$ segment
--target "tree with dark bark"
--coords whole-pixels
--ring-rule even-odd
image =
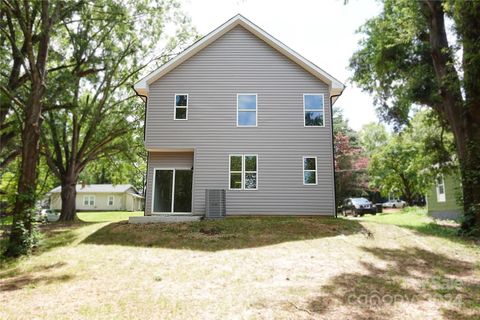
[[[460,166],[462,185],[464,219],[462,223],[463,232],[474,235],[480,235],[480,38],[480,1],[446,0],[442,1],[434,0],[417,1],[403,0],[385,0],[383,11],[379,16],[370,20],[359,30],[367,36],[360,42],[360,49],[351,58],[351,67],[354,71],[353,80],[363,89],[374,94],[376,103],[382,116],[388,120],[394,120],[398,127],[408,123],[409,111],[413,105],[422,105],[431,108],[439,119],[442,126],[453,133],[457,156]],[[451,42],[448,41],[445,19],[450,18],[454,26]]]
[[[195,33],[189,26],[189,21],[173,6],[174,2],[150,2],[148,6],[141,2],[130,1],[119,3],[109,0],[95,2],[95,6],[84,6],[76,18],[76,24],[64,25],[64,38],[69,45],[62,49],[55,51],[55,55],[61,56],[68,61],[69,66],[51,78],[51,89],[48,93],[48,101],[53,102],[51,109],[60,109],[45,113],[45,128],[42,139],[42,153],[45,157],[50,168],[61,183],[61,194],[62,204],[60,221],[72,221],[76,217],[76,185],[82,171],[90,164],[95,161],[112,159],[120,154],[128,158],[136,158],[131,154],[142,133],[144,109],[131,87],[142,70],[153,60],[163,60],[184,45]],[[177,34],[167,42],[167,47],[162,49],[162,54],[147,61],[144,57],[162,39],[166,21],[171,21],[174,16],[178,30]],[[152,3],[165,7],[161,10],[152,10]],[[104,9],[99,11],[98,6]]]
[[[51,160],[56,157],[57,164],[63,163],[63,181],[69,181],[90,162],[112,149],[116,139],[115,134],[123,134],[126,130],[115,127],[110,132],[110,137],[94,142],[91,138],[100,137],[99,123],[106,117],[111,117],[110,126],[115,126],[114,118],[119,121],[116,106],[125,106],[131,93],[124,88],[132,81],[148,59],[163,62],[168,58],[167,54],[155,60],[154,50],[158,43],[164,43],[164,52],[171,53],[189,39],[191,34],[189,19],[182,14],[178,3],[174,0],[153,1],[141,0],[54,1],[42,0],[30,1],[2,0],[0,8],[0,103],[0,166],[4,168],[19,156],[21,162],[18,172],[18,190],[15,202],[15,213],[6,254],[12,256],[28,253],[33,245],[33,225],[31,221],[35,203],[42,122],[42,113],[49,112],[44,116],[51,123],[60,123],[71,136],[57,134],[60,138],[65,157],[58,158],[58,145],[43,146],[43,150],[52,150],[47,158],[49,165],[53,169]],[[167,24],[176,27],[176,37],[166,37],[163,31]],[[127,116],[122,122],[136,122],[137,109]],[[94,150],[82,142],[85,137],[96,146]],[[71,163],[76,163],[76,167],[72,170]],[[131,104],[130,108],[137,108],[136,104]],[[95,107],[94,111],[86,109]]]
[[[5,103],[0,112],[1,138],[5,146],[9,145],[9,141],[14,140],[15,132],[12,128],[16,126],[12,112],[16,112],[17,120],[21,122],[21,144],[19,149],[13,148],[10,154],[4,158],[2,162],[8,162],[18,154],[21,158],[21,162],[18,177],[18,192],[15,201],[14,216],[6,256],[16,256],[29,252],[34,242],[33,235],[32,214],[35,203],[35,191],[37,175],[37,165],[39,158],[39,146],[41,127],[41,117],[47,77],[47,59],[50,47],[50,40],[54,27],[73,11],[76,6],[59,1],[52,3],[47,0],[37,1],[30,1],[2,0],[0,10],[1,22],[0,29],[2,36],[2,45],[6,45],[12,53],[12,62],[7,82],[2,81],[0,88],[2,92],[1,101]]]

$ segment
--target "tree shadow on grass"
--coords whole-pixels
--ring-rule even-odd
[[[355,221],[322,217],[239,217],[213,221],[203,221],[186,223],[164,224],[129,224],[125,222],[112,223],[100,229],[86,238],[83,243],[107,245],[114,245],[169,248],[174,249],[187,249],[205,251],[213,251],[259,247],[285,242],[338,236],[361,232],[365,230],[360,223]]]
[[[26,287],[35,287],[41,285],[47,285],[57,283],[65,282],[69,281],[74,278],[71,274],[55,275],[45,275],[35,276],[30,274],[20,276],[6,279],[0,279],[0,292],[13,291],[22,289]]]
[[[478,319],[480,315],[480,283],[473,276],[476,267],[471,263],[415,247],[399,249],[371,248],[363,247],[363,250],[381,262],[361,262],[367,273],[347,272],[334,277],[325,285],[320,288],[322,295],[316,297],[308,302],[308,311],[320,315],[341,311],[347,313],[349,319],[384,319],[394,316],[395,308],[403,303],[418,304],[425,302],[434,302],[434,308],[442,307],[442,312],[445,317],[456,315],[460,318]],[[378,267],[379,263],[386,267]],[[460,277],[468,277],[468,281]]]
[[[32,255],[36,256],[49,251],[58,247],[66,246],[74,242],[78,236],[75,231],[78,228],[88,225],[87,223],[51,223],[53,224],[40,225],[38,229],[41,234],[40,240],[37,246],[32,250]],[[18,275],[19,272],[23,272],[18,267],[19,263],[21,262],[23,257],[19,258],[9,258],[2,255],[4,248],[0,248],[0,279],[11,276]]]
[[[399,227],[406,228],[415,232],[422,235],[433,236],[447,239],[453,242],[461,244],[472,245],[480,245],[480,239],[473,237],[469,237],[460,235],[460,227],[456,225],[448,225],[437,222],[432,222],[417,226],[405,225],[399,225]]]
[[[38,285],[69,281],[73,276],[69,275],[61,275],[57,276],[47,274],[66,265],[66,262],[59,262],[43,265],[37,265],[27,268],[21,267],[22,262],[24,257],[18,258],[7,258],[0,255],[0,291],[12,291],[28,287],[34,287]],[[37,246],[33,250],[32,255],[35,256],[49,251],[58,247],[66,246],[78,239],[78,235],[75,231],[79,228],[91,224],[89,223],[53,223],[39,226],[38,229],[41,234],[41,238]]]

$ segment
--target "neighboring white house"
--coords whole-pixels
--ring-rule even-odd
[[[143,210],[143,198],[135,188],[129,184],[114,185],[108,184],[96,184],[86,185],[76,184],[76,209],[80,211],[139,211]],[[50,199],[50,209],[55,210],[60,210],[62,202],[61,199],[61,187],[59,186],[49,191]]]

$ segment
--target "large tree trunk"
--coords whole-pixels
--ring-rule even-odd
[[[423,3],[426,16],[429,21],[431,54],[436,76],[440,91],[441,101],[435,108],[449,124],[454,135],[458,158],[461,167],[464,219],[462,223],[462,229],[465,233],[480,236],[480,94],[478,61],[469,61],[463,64],[465,77],[465,100],[462,95],[459,77],[455,69],[453,55],[450,50],[446,34],[443,5],[441,1],[428,0]],[[472,59],[473,53],[478,54],[478,52],[471,52],[469,45],[473,44],[478,45],[480,35],[475,33],[477,28],[472,23],[478,23],[478,18],[474,13],[472,17],[463,16],[467,21],[463,21],[467,26],[465,30],[470,31],[472,27],[475,31],[462,39],[464,46],[464,59]]]
[[[24,47],[29,69],[31,85],[29,95],[24,110],[24,126],[22,130],[21,169],[18,182],[18,194],[16,198],[13,220],[7,249],[5,253],[8,256],[17,256],[28,253],[33,246],[35,241],[33,232],[32,215],[35,208],[36,192],[37,165],[39,157],[39,150],[42,102],[45,90],[46,69],[47,57],[49,49],[52,19],[49,15],[49,0],[42,0],[40,14],[40,32],[36,40],[31,28],[36,19],[30,20],[32,12],[26,1],[25,6],[18,14],[29,18],[25,23],[29,26],[22,30],[24,38]]]
[[[456,142],[459,143],[463,143],[466,145],[462,148],[463,154],[459,155],[460,157],[463,199],[464,218],[462,222],[462,230],[467,233],[480,236],[480,122],[475,122],[466,120],[467,133],[462,142]],[[477,106],[477,113],[480,113],[480,106]]]
[[[61,189],[61,195],[62,205],[61,210],[60,221],[74,221],[76,214],[76,179],[70,178],[62,182]]]
[[[37,165],[39,157],[40,126],[41,124],[40,117],[42,105],[41,101],[44,91],[43,81],[39,81],[32,84],[32,91],[26,106],[26,112],[27,118],[22,133],[22,152],[21,173],[19,177],[18,188],[18,193],[16,199],[12,226],[10,234],[9,243],[5,254],[8,256],[16,256],[27,253],[29,248],[25,246],[26,241],[31,241],[32,229],[32,215],[35,207],[36,197],[35,191],[37,174]]]
[[[413,203],[413,194],[408,180],[403,173],[400,173],[399,175],[401,180],[403,184],[403,195],[405,196],[406,202],[409,204],[407,205],[412,205]]]

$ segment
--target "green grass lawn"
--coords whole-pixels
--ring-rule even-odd
[[[143,211],[132,212],[118,211],[104,211],[100,212],[77,212],[78,219],[84,222],[112,222],[128,220],[129,217],[134,216],[143,216]]]
[[[337,219],[330,217],[240,217],[188,223],[134,225],[125,221],[131,212],[82,212],[75,223],[52,223],[39,225],[43,238],[32,256],[0,263],[0,319],[61,319],[67,318],[78,319],[103,318],[126,319],[151,318],[174,319],[196,318],[289,319],[480,319],[480,249],[454,237],[457,226],[451,225],[448,232],[418,209],[359,218]],[[378,296],[387,300],[378,301]]]
[[[128,220],[129,217],[134,216],[143,216],[143,211],[132,212],[120,211],[108,211],[100,212],[78,212],[77,215],[78,219],[82,222],[112,222]],[[12,221],[12,216],[5,217],[0,217],[0,226],[2,225],[6,226],[11,225]]]
[[[458,223],[451,221],[445,221],[435,220],[428,216],[426,208],[412,207],[408,207],[393,213],[388,213],[373,215],[367,215],[362,218],[363,221],[378,222],[376,223],[394,225],[406,228],[419,232],[423,234],[448,238],[452,240],[459,241],[468,240],[459,237],[459,227]]]
[[[361,231],[362,227],[358,222],[350,220],[336,219],[332,217],[231,217],[221,220],[206,220],[187,223],[163,224],[129,224],[123,221],[109,224],[100,229],[85,239],[85,243],[108,245],[139,246],[148,247],[159,247],[179,249],[190,249],[206,251],[214,251],[265,246],[283,242],[304,240],[356,233]]]
[[[41,252],[55,247],[69,244],[75,237],[74,230],[82,225],[82,223],[92,223],[113,222],[126,221],[131,216],[142,216],[144,212],[109,211],[111,212],[78,212],[77,215],[79,221],[73,224],[65,224],[56,222],[46,223],[48,224],[40,223],[37,224],[42,234],[40,244],[36,251]],[[12,217],[8,216],[0,219],[0,228],[3,226],[3,230],[0,229],[0,251],[3,251],[6,244],[5,233],[12,223]]]

